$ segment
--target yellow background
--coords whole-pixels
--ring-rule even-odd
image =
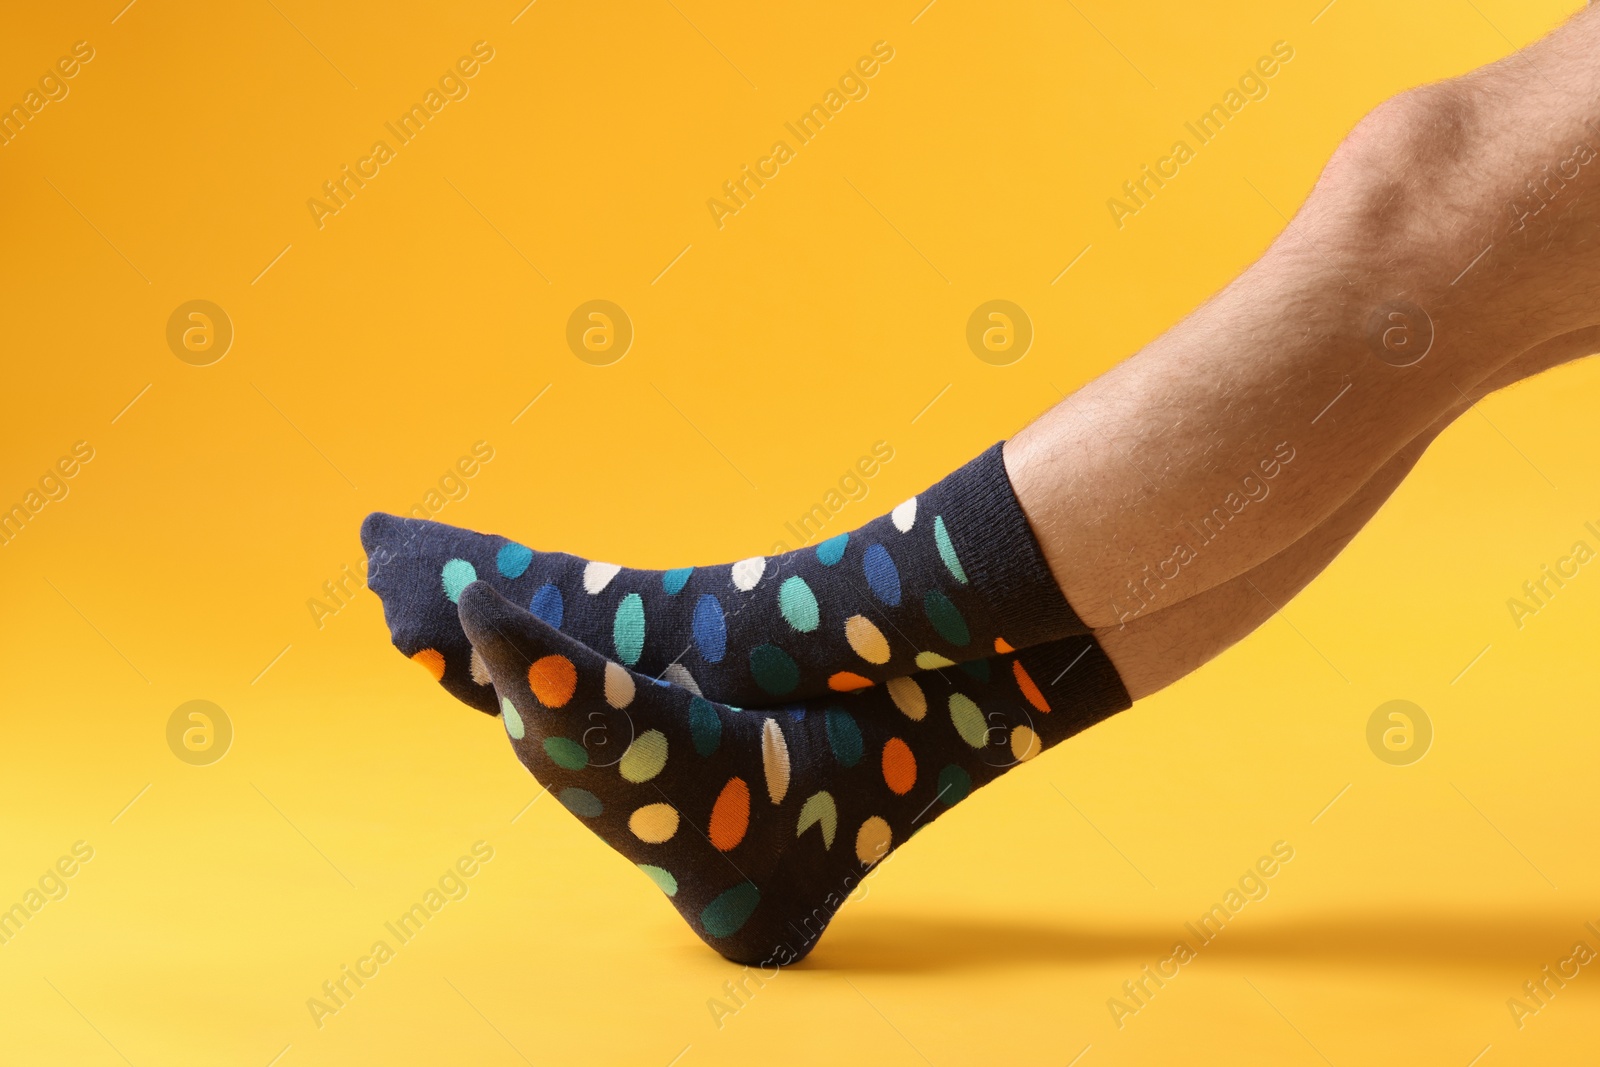
[[[1355,119],[1391,92],[1488,62],[1549,29],[1573,4],[1524,0],[1298,3],[734,4],[706,0],[352,5],[104,0],[11,10],[0,42],[0,101],[18,100],[79,39],[97,54],[0,156],[4,211],[0,501],[9,506],[79,439],[97,455],[0,555],[6,678],[0,764],[0,905],[10,904],[79,839],[96,855],[0,952],[1,1060],[93,1064],[574,1063],[1000,1063],[1549,1064],[1591,1062],[1599,976],[1587,968],[1519,1031],[1505,1003],[1600,920],[1593,640],[1600,615],[1600,573],[1585,572],[1518,631],[1505,602],[1600,520],[1594,417],[1600,366],[1570,367],[1490,401],[1451,430],[1357,543],[1285,613],[1218,663],[996,784],[882,869],[805,965],[771,980],[718,1027],[707,1003],[741,972],[704,949],[650,884],[537,792],[492,719],[460,708],[391,648],[370,593],[316,625],[306,602],[361,558],[356,526],[369,509],[407,510],[478,440],[496,453],[439,519],[637,566],[708,562],[763,551],[878,439],[896,456],[835,522],[852,527],[928,484],[1173,323],[1262,251]],[[1279,39],[1296,49],[1269,88],[1120,231],[1104,204]],[[1270,889],[1119,1031],[1106,1004],[1279,839],[1297,850]],[[720,231],[704,204],[881,39],[896,50],[869,88]],[[469,87],[320,231],[305,205],[479,39],[496,51]],[[496,855],[420,935],[319,1030],[305,1004],[478,839]],[[967,315],[994,297],[1023,305],[1038,331],[1031,353],[1007,368],[980,363],[963,341]],[[164,341],[168,314],[195,297],[223,306],[237,330],[231,352],[209,368],[180,363]],[[622,362],[594,368],[566,349],[566,316],[594,297],[623,305],[638,334]],[[1395,697],[1421,704],[1438,734],[1422,762],[1393,768],[1366,748],[1368,714]],[[191,698],[219,703],[237,732],[223,761],[193,768],[166,748],[167,717]]]

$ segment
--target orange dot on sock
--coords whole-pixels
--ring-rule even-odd
[[[830,688],[835,691],[846,692],[872,686],[874,681],[849,671],[842,671],[830,676],[828,683]]]
[[[437,681],[442,681],[445,671],[445,660],[442,654],[433,648],[425,648],[411,656],[412,661],[422,666]]]
[[[722,852],[730,851],[742,841],[748,828],[750,811],[750,794],[748,786],[741,778],[734,777],[725,785],[714,803],[710,818],[709,837],[713,845]]]
[[[1014,647],[1000,637],[996,637],[994,641],[994,649],[997,654],[1008,654],[1015,651]]]
[[[915,757],[907,744],[898,737],[893,737],[885,744],[882,754],[882,768],[886,783],[895,794],[904,795],[910,791],[915,784],[917,773]]]
[[[1034,708],[1042,713],[1048,713],[1052,710],[1039,688],[1024,668],[1020,660],[1016,660],[1012,665],[1015,678],[1021,691],[1027,700]]]
[[[547,708],[561,708],[571,699],[575,690],[577,678],[575,666],[569,659],[560,655],[549,655],[536,660],[530,667],[528,673],[529,684],[534,696]]]

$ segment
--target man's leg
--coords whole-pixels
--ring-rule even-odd
[[[1298,216],[1255,265],[1169,333],[1069,398],[1007,444],[1006,467],[1059,585],[1084,622],[1098,629],[1135,619],[1221,585],[1276,556],[1328,518],[1396,455],[1520,350],[1600,320],[1600,257],[1593,252],[1600,210],[1600,136],[1589,121],[1600,109],[1600,13],[1588,10],[1519,55],[1454,81],[1403,94],[1376,110],[1337,151]],[[1250,500],[1269,481],[1270,500]]]
[[[1096,635],[1136,701],[1181,679],[1254,631],[1318,575],[1345,548],[1395,490],[1438,435],[1482,396],[1600,349],[1600,329],[1590,328],[1549,341],[1525,353],[1474,389],[1448,413],[1402,447],[1378,473],[1322,523],[1281,552],[1242,575],[1172,606],[1145,614],[1125,624],[1097,631]]]

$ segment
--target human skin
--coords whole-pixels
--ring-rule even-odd
[[[1134,699],[1141,699],[1186,676],[1258,628],[1316,577],[1354,538],[1411,471],[1433,440],[1483,396],[1600,350],[1600,328],[1589,328],[1542,343],[1507,365],[1473,389],[1451,409],[1405,445],[1328,518],[1273,557],[1244,574],[1169,607],[1150,612],[1125,623],[1096,630],[1097,637]]]
[[[1351,527],[1341,546],[1399,481],[1427,441],[1485,384],[1500,382],[1521,354],[1600,325],[1600,257],[1593,252],[1600,225],[1600,80],[1600,13],[1590,7],[1526,50],[1460,78],[1402,93],[1371,112],[1336,150],[1300,211],[1255,264],[1171,330],[1040,417],[1005,446],[1007,470],[1056,580],[1082,619],[1115,644],[1142,620],[1168,613],[1273,561],[1351,504],[1336,530]],[[1270,500],[1243,508],[1215,538],[1198,542],[1194,528],[1264,464],[1293,451],[1271,482]],[[1419,338],[1432,329],[1427,355],[1405,367],[1385,347],[1381,325],[1402,305]],[[1314,541],[1276,565],[1288,575],[1332,557]],[[1121,653],[1141,690],[1162,680],[1134,664],[1131,645]],[[1321,417],[1337,396],[1337,417]]]

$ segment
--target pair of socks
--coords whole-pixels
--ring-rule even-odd
[[[519,758],[560,803],[649,876],[709,946],[740,963],[782,966],[804,957],[859,880],[907,838],[978,786],[1131,703],[1112,664],[1061,595],[1012,491],[998,444],[933,487],[857,530],[794,552],[718,566],[655,571],[626,569],[429,522],[374,514],[362,526],[371,586],[383,600],[393,643],[462,701],[502,719]]]

